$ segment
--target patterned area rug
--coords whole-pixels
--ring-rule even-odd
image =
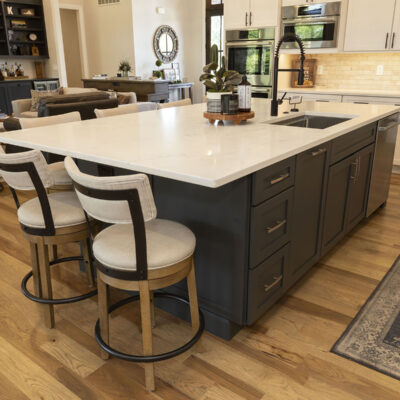
[[[400,380],[400,255],[391,268],[343,334],[333,347],[331,352],[381,372],[392,377]]]

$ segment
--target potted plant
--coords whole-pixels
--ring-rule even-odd
[[[132,68],[128,60],[123,60],[120,62],[119,69],[119,70],[122,74],[122,76],[127,77],[128,77],[129,73],[132,69]]]
[[[153,71],[153,76],[157,78],[162,78],[162,71],[159,69],[162,65],[162,61],[158,59],[157,59],[155,63],[156,67],[157,65],[158,70]]]
[[[207,111],[214,113],[221,113],[221,95],[232,93],[233,87],[241,82],[241,76],[238,72],[231,70],[227,70],[226,67],[225,56],[222,57],[221,66],[222,67],[218,68],[218,47],[214,44],[211,48],[210,56],[211,62],[203,68],[203,73],[199,79],[207,87]]]

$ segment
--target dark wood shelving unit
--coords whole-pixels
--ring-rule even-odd
[[[1,5],[0,10],[0,57],[9,58],[39,60],[48,58],[48,51],[47,40],[42,0],[0,0]],[[21,9],[34,9],[34,15],[21,15]],[[24,21],[26,26],[16,26],[12,21]],[[33,33],[37,36],[37,40],[29,40],[29,33]],[[32,47],[36,46],[40,55],[33,55]]]

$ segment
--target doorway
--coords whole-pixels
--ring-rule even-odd
[[[206,63],[208,64],[210,61],[210,50],[212,45],[217,45],[219,54],[218,61],[221,66],[221,60],[224,53],[224,9],[223,0],[207,0],[206,3]]]
[[[82,79],[83,77],[82,60],[81,56],[82,52],[81,46],[79,26],[79,19],[78,10],[60,8],[60,13],[62,33],[66,71],[68,87],[83,87]]]

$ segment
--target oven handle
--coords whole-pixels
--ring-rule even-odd
[[[323,17],[321,18],[316,18],[304,20],[298,19],[287,20],[283,20],[283,25],[286,26],[291,26],[300,24],[303,25],[309,25],[318,24],[322,22],[338,22],[338,18],[329,18]]]
[[[270,46],[274,46],[274,41],[267,41],[263,40],[253,41],[255,40],[250,41],[242,40],[244,41],[227,42],[226,45],[227,48],[234,47],[248,47],[257,46],[261,45],[265,47]]]

